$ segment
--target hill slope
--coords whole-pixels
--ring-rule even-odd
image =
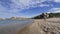
[[[49,18],[56,17],[60,17],[60,13],[49,13]],[[42,19],[42,14],[39,15],[34,17],[31,18],[36,19]]]

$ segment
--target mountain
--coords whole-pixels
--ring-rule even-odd
[[[24,20],[29,19],[29,18],[17,17],[12,17],[10,18],[5,18],[8,20]]]
[[[5,20],[5,18],[0,18],[0,20]]]

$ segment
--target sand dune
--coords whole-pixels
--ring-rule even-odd
[[[49,18],[51,19],[47,19],[47,21],[45,21],[42,19],[43,20],[40,19],[34,20],[34,22],[30,25],[26,27],[25,27],[21,30],[16,31],[16,34],[60,34],[60,18]]]

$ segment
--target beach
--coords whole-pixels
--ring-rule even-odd
[[[50,18],[45,21],[42,19],[34,19],[34,20],[32,24],[28,26],[23,28],[23,29],[16,31],[16,34],[60,34],[60,18]]]
[[[2,21],[2,24],[0,20],[0,34],[60,34],[60,18],[49,18],[49,20],[48,18],[45,22],[44,19],[36,19],[24,20],[10,20]],[[6,23],[7,22],[9,23]]]

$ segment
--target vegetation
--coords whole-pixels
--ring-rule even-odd
[[[50,16],[49,15],[50,18],[55,17],[60,17],[60,13],[51,13],[49,14]]]
[[[60,17],[60,13],[49,13],[48,16],[49,14],[49,18],[58,17]],[[39,15],[32,18],[33,19],[43,19],[43,18],[42,14]]]

